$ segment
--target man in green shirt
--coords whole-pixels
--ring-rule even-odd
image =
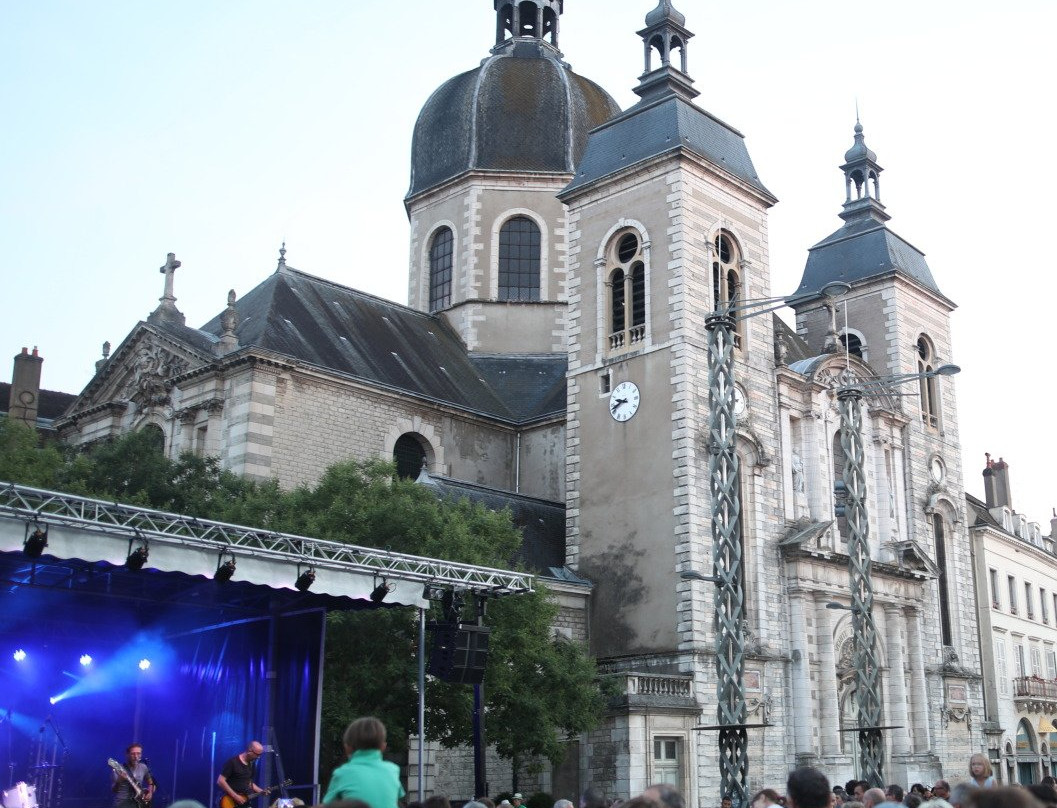
[[[399,801],[406,794],[399,780],[399,768],[396,764],[382,760],[382,753],[386,747],[386,730],[382,722],[373,717],[363,717],[352,722],[347,728],[343,737],[344,748],[349,757],[348,761],[335,769],[323,802],[328,803],[340,800],[361,800],[373,808],[398,808]]]

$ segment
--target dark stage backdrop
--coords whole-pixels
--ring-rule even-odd
[[[108,615],[99,612],[90,623],[99,630],[49,632],[41,626],[34,633],[0,631],[0,639],[6,646],[0,661],[0,787],[6,790],[19,781],[43,785],[52,763],[62,765],[62,794],[54,793],[47,808],[103,808],[110,802],[108,756],[123,762],[125,746],[134,741],[144,745],[144,753],[159,783],[159,807],[184,797],[215,805],[215,780],[225,760],[243,749],[250,739],[262,740],[269,752],[258,762],[258,784],[275,785],[284,777],[303,787],[314,784],[321,652],[325,614],[322,608],[288,616],[209,623],[174,634],[160,621],[147,628],[116,609]],[[27,659],[16,663],[10,651],[17,646],[26,649]],[[299,787],[290,794],[311,803],[311,790]],[[85,652],[93,655],[91,667],[81,667],[77,660]],[[149,670],[139,670],[139,659],[151,659]]]

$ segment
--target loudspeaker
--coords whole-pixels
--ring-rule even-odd
[[[426,672],[444,681],[468,684],[482,684],[488,655],[490,628],[469,624],[432,623],[430,627],[433,642]]]

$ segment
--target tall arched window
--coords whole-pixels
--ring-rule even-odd
[[[535,222],[524,216],[517,216],[506,222],[502,227],[499,234],[498,297],[504,301],[539,301],[540,295],[541,235]]]
[[[454,240],[451,228],[443,227],[434,234],[429,251],[429,310],[433,312],[450,306],[453,274],[453,256]]]
[[[164,452],[165,448],[165,437],[163,429],[158,424],[148,423],[142,427],[141,432],[148,440],[152,448],[160,452]]]
[[[946,544],[943,516],[935,512],[932,516],[932,525],[934,537],[936,562],[938,569],[938,576],[937,580],[940,614],[941,640],[943,645],[948,646],[953,645],[952,638],[949,602],[949,590],[947,573]]]
[[[608,318],[610,350],[624,350],[644,340],[646,331],[646,288],[645,267],[642,241],[635,232],[625,232],[615,237],[607,253],[608,274],[607,283],[609,295]]]
[[[920,404],[922,421],[929,427],[938,428],[939,422],[939,402],[937,380],[935,376],[928,376],[922,375],[919,381],[920,393]],[[935,359],[933,347],[928,338],[923,335],[917,340],[918,364],[918,373],[927,374],[935,370]]]
[[[714,309],[718,311],[723,310],[725,306],[733,303],[741,296],[741,259],[740,252],[734,239],[729,233],[723,231],[716,236],[713,244],[714,250],[712,269],[712,284]],[[742,344],[742,328],[741,321],[736,321],[734,337],[735,346],[740,348]]]

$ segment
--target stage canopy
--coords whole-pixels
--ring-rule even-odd
[[[429,590],[453,589],[497,596],[531,591],[533,576],[215,522],[0,482],[0,768],[4,791],[24,781],[40,808],[94,807],[109,800],[108,756],[122,761],[125,745],[141,742],[160,782],[160,805],[185,797],[212,804],[213,784],[222,763],[255,737],[270,749],[262,763],[261,779],[273,784],[290,777],[299,789],[290,792],[310,803],[317,774],[324,618],[328,609],[425,608]]]

